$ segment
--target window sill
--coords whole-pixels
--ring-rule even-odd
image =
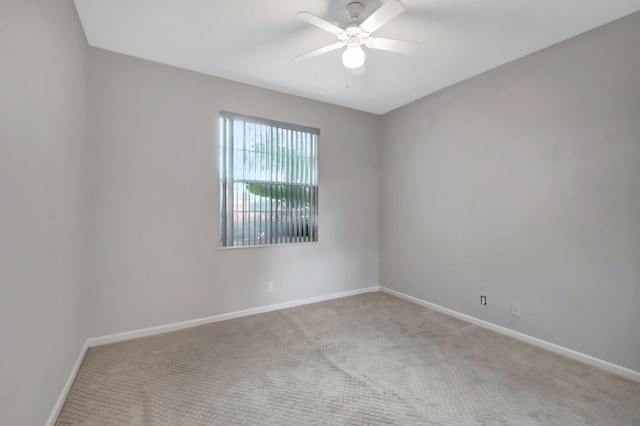
[[[317,245],[319,242],[295,242],[297,243],[275,244],[252,245],[240,246],[236,246],[226,247],[218,246],[219,251],[228,251],[245,249],[268,248],[284,247],[301,246],[310,246]]]

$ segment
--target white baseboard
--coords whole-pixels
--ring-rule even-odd
[[[387,293],[428,308],[496,332],[553,352],[621,376],[634,381],[640,382],[640,372],[570,349],[517,331],[482,320],[424,300],[381,286],[380,291]]]
[[[46,426],[54,426],[58,416],[59,415],[68,394],[74,381],[88,349],[87,341],[86,340],[79,354],[68,378],[62,390],[46,423]]]
[[[370,287],[341,292],[269,305],[202,318],[147,328],[130,331],[97,337],[87,339],[88,347],[98,346],[113,343],[174,331],[220,321],[226,320],[278,310],[293,307],[346,297],[365,293],[376,292],[380,290],[379,286]]]

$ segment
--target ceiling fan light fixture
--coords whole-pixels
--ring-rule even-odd
[[[365,60],[365,53],[359,44],[355,43],[350,44],[343,54],[342,59],[344,66],[350,69],[355,69],[360,67],[364,64]]]
[[[365,53],[361,45],[373,49],[407,53],[411,52],[416,43],[408,41],[372,36],[375,32],[406,9],[400,0],[386,0],[362,22],[360,18],[365,8],[362,0],[352,0],[346,7],[346,14],[350,20],[346,25],[338,26],[307,11],[298,12],[297,18],[332,34],[337,37],[338,41],[295,57],[296,60],[306,60],[336,50],[347,47],[342,56],[343,65],[349,70],[358,70],[360,74],[364,73]],[[353,71],[351,75],[357,75]]]

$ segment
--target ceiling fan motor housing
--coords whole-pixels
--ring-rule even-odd
[[[360,2],[355,1],[357,2],[350,2],[346,7],[346,14],[349,19],[356,20],[360,17],[364,9],[364,5]]]

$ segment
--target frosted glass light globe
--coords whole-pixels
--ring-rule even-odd
[[[344,66],[351,69],[355,69],[360,67],[364,64],[365,58],[365,53],[361,47],[357,44],[351,44],[345,51],[342,56]]]

